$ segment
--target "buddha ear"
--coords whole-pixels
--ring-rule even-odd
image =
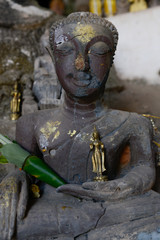
[[[52,50],[49,46],[47,46],[45,47],[49,54],[54,64],[55,64],[55,60]]]

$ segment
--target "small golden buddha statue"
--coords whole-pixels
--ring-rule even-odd
[[[102,175],[103,172],[107,170],[106,169],[104,163],[104,157],[105,159],[104,150],[104,144],[100,141],[99,136],[98,130],[97,132],[95,125],[94,127],[93,137],[93,141],[90,145],[90,149],[93,150],[92,160],[93,168],[93,172],[98,174],[97,175],[94,179],[96,181],[107,181],[107,176]]]
[[[21,94],[18,90],[18,85],[17,81],[14,85],[14,89],[11,93],[12,99],[10,103],[11,115],[11,120],[17,120],[19,118],[20,114],[20,108],[21,98]]]

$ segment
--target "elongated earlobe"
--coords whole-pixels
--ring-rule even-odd
[[[51,48],[48,46],[46,47],[45,47],[49,54],[53,62],[54,65],[55,63],[55,59],[52,52]]]

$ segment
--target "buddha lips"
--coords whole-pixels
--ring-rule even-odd
[[[0,164],[10,163],[14,164],[19,168],[42,181],[56,188],[60,186],[65,184],[66,182],[51,169],[44,161],[37,157],[32,155],[15,142],[10,141],[9,139],[0,134]]]

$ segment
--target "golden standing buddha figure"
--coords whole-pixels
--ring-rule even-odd
[[[107,181],[107,176],[102,175],[103,172],[107,170],[106,169],[104,163],[105,154],[104,153],[104,144],[100,141],[99,136],[98,130],[97,132],[95,125],[94,127],[94,131],[92,137],[93,135],[93,141],[90,145],[90,149],[93,150],[92,160],[93,168],[93,172],[98,174],[97,175],[94,179],[96,181]]]
[[[18,90],[18,85],[17,81],[14,85],[14,89],[11,93],[12,99],[10,103],[11,115],[11,120],[17,120],[19,118],[20,114],[20,108],[21,98],[21,94]]]

